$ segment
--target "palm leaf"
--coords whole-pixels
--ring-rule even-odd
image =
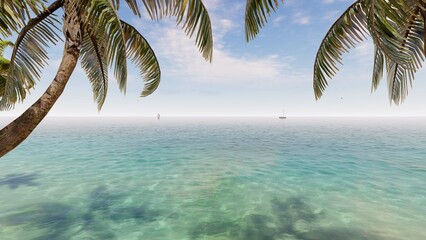
[[[125,35],[126,42],[127,48],[128,56],[132,61],[140,70],[141,75],[144,79],[145,84],[141,96],[144,97],[149,95],[155,91],[159,85],[160,81],[161,74],[159,64],[154,52],[149,44],[146,40],[134,27],[123,21],[121,21]]]
[[[275,10],[278,6],[278,0],[247,0],[246,4],[245,21],[245,26],[246,40],[247,42],[251,40],[258,34],[260,30],[267,22],[267,17],[270,16],[271,12]],[[282,4],[285,0],[281,0]]]
[[[4,40],[0,40],[0,57],[2,57],[4,53],[5,48],[9,46],[12,47],[13,47],[13,43],[10,41]]]
[[[0,57],[0,75],[7,76],[8,71],[10,67],[10,61],[7,59],[1,56]]]
[[[408,46],[402,44],[405,40],[404,33],[400,30],[407,28],[407,19],[410,19],[410,11],[406,11],[407,7],[402,2],[404,1],[392,0],[369,0],[366,7],[369,30],[375,44],[380,48],[384,55],[392,61],[407,68],[413,68],[412,53],[408,47]]]
[[[337,63],[341,63],[341,57],[344,52],[348,52],[350,48],[354,46],[365,39],[368,33],[366,30],[367,24],[366,17],[361,0],[359,0],[350,6],[337,20],[331,27],[322,42],[317,53],[314,65],[314,75],[313,86],[316,99],[318,99],[322,96],[323,92],[328,84],[326,79],[333,77],[338,71]]]
[[[132,10],[133,14],[140,17],[141,16],[137,2],[137,0],[126,0],[126,2],[129,8]],[[120,8],[120,0],[113,0],[113,2],[112,3],[117,10]]]
[[[375,46],[374,65],[373,69],[373,73],[371,90],[372,91],[378,90],[377,89],[380,82],[383,77],[383,72],[385,61],[384,56],[380,49]]]
[[[34,19],[27,24],[20,33],[14,46],[10,62],[11,62],[5,89],[5,93],[0,102],[0,109],[10,109],[16,101],[21,101],[25,99],[26,95],[26,91],[34,86],[36,80],[40,79],[41,70],[47,63],[48,58],[46,49],[51,43],[55,44],[59,38],[56,31],[60,29],[57,28],[58,21],[50,13]]]
[[[2,82],[3,90],[4,92],[4,86],[9,68],[10,68],[10,61],[7,59],[3,57],[3,55],[5,48],[9,46],[13,47],[13,43],[9,41],[4,40],[0,40],[0,75],[5,79],[1,80],[5,82]]]
[[[121,91],[126,92],[127,78],[127,72],[126,49],[123,30],[121,26],[121,22],[113,3],[107,0],[95,0],[91,1],[87,1],[83,7],[89,9],[85,13],[86,15],[83,19],[83,25],[85,26],[85,30],[92,36],[98,36],[104,32],[103,38],[106,43],[106,52],[107,64],[114,68],[114,75],[118,82]]]
[[[83,39],[80,58],[82,67],[85,71],[92,86],[94,98],[98,105],[98,110],[101,109],[105,100],[108,88],[108,73],[106,56],[105,47],[106,49],[105,43],[102,38],[105,34],[100,34],[100,36],[95,36],[88,34],[86,34]]]
[[[174,8],[179,0],[142,0],[143,3],[148,13],[152,19],[156,19],[156,20],[173,15]]]
[[[212,61],[213,44],[213,40],[211,24],[207,10],[201,0],[142,0],[151,18],[157,20],[167,16],[176,16],[178,24],[183,23],[183,28],[186,34],[190,37],[197,31],[196,36],[196,45],[203,56],[208,61]]]
[[[404,65],[394,61],[388,57],[386,58],[387,64],[389,99],[396,104],[399,104],[403,102],[408,94],[408,88],[412,86],[412,82],[414,79],[414,75],[417,69],[421,67],[424,60],[423,48],[424,44],[424,20],[421,15],[420,8],[416,6],[413,10],[405,10],[408,14],[412,14],[406,21],[404,28],[400,27],[398,29],[404,39],[400,43],[400,48],[408,49],[407,50],[410,57],[410,62]]]
[[[30,19],[31,13],[37,15],[41,14],[46,7],[44,5],[45,0],[28,0],[24,1],[20,0],[0,0],[0,33],[5,37],[9,36],[14,32],[18,32],[19,29],[25,25],[26,20]]]
[[[0,98],[3,97],[7,78],[7,73],[9,69],[10,63],[11,62],[7,59],[3,57],[3,53],[5,48],[8,46],[13,46],[13,43],[9,41],[0,41]]]
[[[23,20],[20,16],[22,12],[23,4],[19,1],[2,1],[0,7],[0,32],[2,35],[6,37],[11,35],[13,30],[13,32],[17,32],[19,28],[23,26]]]
[[[411,84],[414,77],[414,70],[405,68],[401,65],[392,61],[391,59],[387,59],[387,70],[388,88],[390,101],[398,104],[402,102],[408,94],[408,84],[412,85]]]
[[[2,98],[4,94],[6,82],[7,78],[4,76],[0,74],[0,98]]]

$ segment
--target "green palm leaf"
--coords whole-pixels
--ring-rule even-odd
[[[402,102],[408,94],[408,83],[411,86],[412,81],[414,77],[414,70],[405,68],[401,65],[392,61],[391,59],[387,59],[386,63],[387,67],[388,88],[390,101],[398,104]]]
[[[341,57],[344,52],[348,52],[350,48],[354,46],[365,39],[368,33],[366,29],[367,25],[365,12],[363,8],[363,3],[359,0],[350,6],[342,15],[331,27],[322,42],[317,53],[314,65],[314,78],[313,83],[315,96],[317,100],[322,96],[323,92],[328,84],[326,79],[333,77],[338,71],[337,63],[341,63]]]
[[[9,46],[12,47],[13,47],[13,43],[9,41],[4,40],[0,40],[0,76],[2,76],[2,82],[0,83],[2,87],[1,88],[2,92],[4,92],[4,87],[6,82],[7,76],[10,66],[10,61],[7,59],[3,57],[3,55],[5,48]],[[3,94],[0,95],[1,97]]]
[[[88,34],[86,34],[83,39],[80,58],[82,67],[85,71],[88,77],[92,87],[94,98],[98,105],[98,109],[99,111],[102,107],[106,97],[108,88],[108,68],[105,49],[106,48],[105,43],[102,38],[105,34],[100,34],[99,36],[95,36]]]
[[[190,37],[197,31],[196,36],[196,45],[203,56],[208,61],[212,61],[213,43],[212,30],[209,16],[207,10],[201,0],[142,0],[151,18],[156,20],[167,16],[176,16],[178,24],[183,22],[183,28],[186,34]]]
[[[0,58],[0,75],[4,76],[5,78],[7,75],[8,71],[10,67],[10,61],[8,59],[4,58],[1,55]]]
[[[0,98],[3,97],[6,83],[7,78],[4,76],[0,74]]]
[[[366,7],[369,31],[375,43],[381,50],[386,57],[399,65],[409,68],[413,67],[411,53],[407,46],[402,45],[405,39],[402,32],[399,30],[406,28],[407,21],[410,17],[410,14],[402,4],[402,1],[390,0],[369,0]]]
[[[247,42],[251,40],[258,34],[260,30],[267,22],[267,18],[271,13],[273,11],[278,7],[278,0],[247,0],[246,4],[245,21],[245,26],[246,40]],[[282,4],[285,0],[281,0]]]
[[[23,4],[19,1],[2,1],[0,4],[0,33],[4,36],[6,37],[11,35],[12,31],[17,32],[19,28],[23,26],[23,20],[20,16],[22,12],[23,6]]]
[[[324,39],[317,54],[314,69],[314,89],[316,99],[320,98],[327,85],[326,78],[332,78],[338,70],[336,62],[341,63],[341,56],[344,51],[348,51],[350,47],[364,39],[365,29],[367,28],[373,39],[375,47],[374,64],[372,80],[372,91],[376,90],[383,76],[383,70],[386,65],[388,88],[390,101],[399,104],[407,97],[409,85],[411,86],[416,70],[420,68],[424,59],[425,46],[424,35],[424,19],[422,16],[424,5],[414,0],[398,1],[400,0],[358,0],[335,22]]]
[[[56,25],[59,22],[51,15],[44,18],[37,18],[35,22],[30,21],[22,30],[19,35],[14,46],[10,62],[11,62],[8,74],[8,79],[5,86],[5,93],[0,102],[0,109],[2,110],[11,108],[15,102],[24,100],[26,96],[26,91],[34,86],[36,80],[40,78],[42,68],[46,65],[48,58],[46,49],[51,43],[56,44],[59,38],[56,31],[59,30]]]
[[[392,4],[397,5],[394,8],[398,10],[398,14],[405,18],[398,20],[398,17],[388,17],[386,21],[392,28],[395,33],[395,37],[392,39],[392,43],[384,42],[379,41],[376,45],[385,57],[386,61],[389,97],[390,101],[399,104],[403,102],[408,94],[408,88],[412,86],[412,83],[416,70],[420,68],[424,59],[423,49],[424,43],[423,37],[424,33],[424,21],[420,12],[420,7],[415,4],[411,1],[405,2],[389,2]],[[373,72],[373,90],[377,88],[378,80],[375,72]],[[384,60],[375,58],[379,63]],[[374,70],[376,71],[376,61]]]
[[[129,8],[132,10],[133,14],[140,17],[141,16],[137,2],[137,0],[126,0],[126,2]],[[117,10],[120,8],[120,0],[115,0],[112,2],[114,6]]]
[[[5,88],[5,86],[7,79],[7,75],[10,65],[10,61],[2,56],[6,47],[9,46],[13,47],[13,43],[9,41],[0,40],[0,98],[3,97]]]
[[[411,58],[408,67],[398,63],[389,61],[390,63],[387,71],[388,77],[388,85],[390,101],[399,104],[403,102],[408,94],[408,89],[412,86],[412,82],[414,79],[414,75],[417,69],[421,68],[424,57],[423,51],[424,41],[423,37],[424,33],[423,29],[424,25],[424,21],[420,14],[419,10],[415,9],[407,22],[406,20],[405,28],[400,28],[404,38],[402,42],[400,43],[401,47],[406,48]]]
[[[376,46],[375,45],[374,64],[373,69],[373,73],[371,90],[372,91],[378,90],[377,89],[380,82],[383,77],[383,72],[385,61],[384,56],[381,50]]]
[[[143,76],[145,82],[144,89],[141,94],[142,97],[148,96],[156,90],[160,82],[161,74],[159,64],[154,52],[149,44],[143,36],[132,26],[123,21],[122,21],[123,30],[125,34],[128,56],[131,60],[140,70],[141,76]]]
[[[127,72],[126,49],[123,30],[121,24],[120,19],[114,6],[111,1],[105,0],[93,0],[82,5],[83,7],[88,9],[86,15],[83,19],[83,24],[87,33],[93,36],[99,36],[103,33],[103,38],[106,43],[106,52],[107,64],[114,68],[114,75],[118,82],[121,91],[126,92],[127,78]]]
[[[13,43],[10,41],[5,40],[1,40],[0,43],[0,57],[3,57],[4,52],[5,48],[11,46],[9,47],[13,47]]]
[[[28,0],[24,1],[20,0],[2,0],[0,3],[0,34],[6,37],[11,35],[13,30],[13,32],[18,32],[18,29],[24,26],[26,22],[26,20],[30,19],[31,13],[33,13],[38,16],[45,8],[44,4],[45,0]]]

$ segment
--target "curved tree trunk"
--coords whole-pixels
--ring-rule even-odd
[[[13,149],[26,139],[47,114],[53,106],[62,93],[76,65],[78,57],[78,52],[72,53],[67,52],[63,57],[59,70],[53,81],[43,95],[29,108],[20,116],[1,130],[0,131],[0,157],[1,157]]]
[[[0,131],[0,157],[1,157],[13,149],[26,139],[48,113],[62,93],[77,63],[80,51],[81,39],[82,35],[78,13],[79,12],[75,10],[76,6],[68,6],[69,0],[64,2],[64,25],[63,29],[66,40],[65,41],[64,54],[57,73],[53,81],[42,96],[29,108],[20,116],[1,130]]]

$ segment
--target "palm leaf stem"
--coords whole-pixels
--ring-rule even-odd
[[[95,53],[98,61],[98,66],[100,69],[102,79],[102,84],[101,86],[103,90],[103,94],[100,96],[95,97],[98,101],[98,110],[100,111],[104,102],[105,101],[107,92],[108,84],[107,74],[105,74],[108,70],[104,68],[105,66],[102,61],[103,58],[104,60],[104,56],[102,56],[101,50],[99,44],[99,42],[95,35],[91,35],[89,34],[90,41],[92,42],[94,50]]]

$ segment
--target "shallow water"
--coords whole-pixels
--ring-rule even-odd
[[[159,121],[146,118],[64,118],[48,119],[18,148],[0,160],[0,239],[59,239],[148,239],[271,240],[292,239],[310,240],[391,239],[426,239],[426,118],[330,118],[299,118],[283,120],[262,118],[163,118]]]

